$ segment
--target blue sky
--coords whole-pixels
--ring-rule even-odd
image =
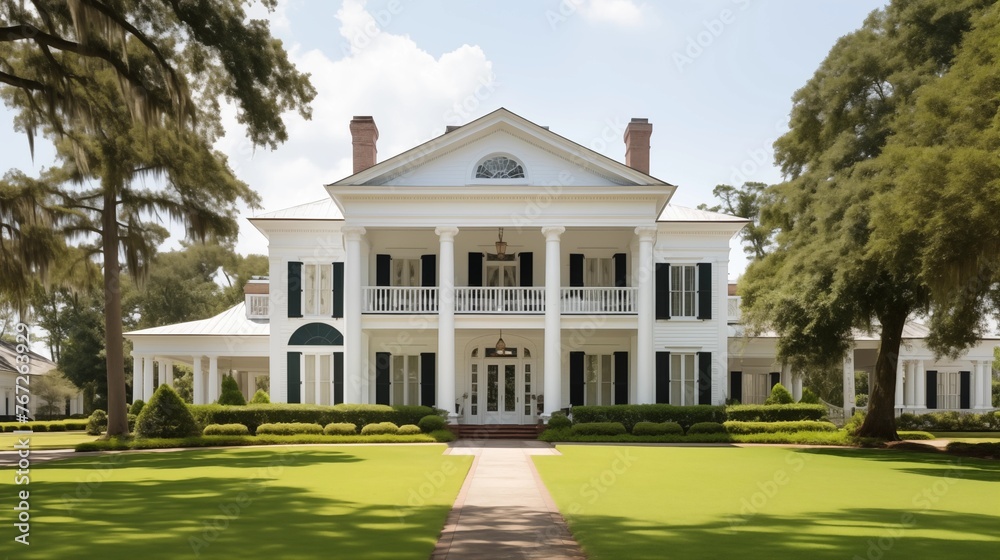
[[[319,93],[310,123],[289,115],[290,141],[273,152],[249,146],[230,109],[224,113],[228,134],[217,144],[229,157],[237,175],[262,195],[265,209],[272,210],[324,198],[322,185],[349,175],[351,151],[348,124],[351,115],[373,115],[380,130],[379,159],[385,159],[442,132],[447,124],[462,124],[502,106],[614,159],[623,160],[622,126],[632,117],[647,117],[653,124],[651,174],[679,186],[673,202],[686,207],[713,201],[710,190],[719,183],[778,182],[771,145],[785,129],[792,94],[808,80],[838,38],[858,28],[869,13],[886,2],[869,0],[737,0],[646,2],[639,0],[370,1],[280,0],[278,11],[269,15],[275,35],[282,39],[300,68],[311,73]],[[19,167],[29,172],[49,163],[52,151],[42,145],[32,163],[25,138],[7,125],[0,128],[1,168]],[[241,252],[266,252],[266,240],[243,219],[238,247]],[[739,274],[745,265],[741,249],[734,243],[732,276]],[[13,114],[3,109],[0,120],[10,124]]]

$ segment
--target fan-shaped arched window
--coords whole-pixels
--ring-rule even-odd
[[[478,179],[521,179],[525,178],[524,168],[521,163],[509,157],[503,155],[490,157],[482,161],[477,167],[475,177]]]

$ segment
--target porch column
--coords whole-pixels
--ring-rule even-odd
[[[205,404],[205,381],[202,366],[203,356],[192,356],[193,366],[193,398],[194,404]]]
[[[136,400],[145,400],[143,393],[143,385],[144,367],[143,362],[146,356],[133,353],[133,360],[132,403]]]
[[[854,358],[854,349],[852,346],[848,351],[844,359],[843,366],[843,407],[847,418],[853,415],[855,404],[855,381]]]
[[[173,388],[174,385],[173,380],[173,367],[172,360],[168,359],[162,359],[160,362],[160,370],[161,372],[160,383],[169,385]]]
[[[355,404],[362,403],[361,385],[362,369],[362,319],[361,315],[362,267],[361,242],[366,230],[359,226],[346,226],[342,228],[345,240],[344,321],[345,328],[344,339],[344,402]]]
[[[154,360],[152,356],[147,356],[144,358],[143,369],[143,390],[144,400],[148,401],[152,397],[154,390]]]
[[[904,403],[907,408],[914,408],[916,401],[916,396],[915,361],[911,360],[905,362],[905,401]]]
[[[792,374],[792,395],[795,402],[799,402],[802,398],[803,384],[803,380],[802,375],[798,374]]]
[[[983,361],[984,374],[982,379],[984,400],[983,402],[984,408],[993,409],[992,394],[992,360]]]
[[[894,408],[898,409],[904,407],[904,390],[903,381],[904,365],[905,361],[900,357],[897,358]]]
[[[457,227],[437,227],[434,233],[439,236],[439,273],[438,350],[438,377],[436,385],[438,408],[447,410],[450,422],[456,422],[458,416],[455,410],[455,330],[454,309],[455,305],[454,290],[454,239],[459,231]]]
[[[639,239],[638,254],[638,297],[636,365],[637,404],[651,404],[655,402],[653,367],[654,347],[653,339],[654,317],[654,269],[653,246],[657,228],[651,226],[640,226],[634,230]]]
[[[551,417],[552,413],[561,409],[562,383],[561,346],[561,268],[560,237],[566,230],[561,226],[548,226],[540,229],[546,240],[545,271],[545,304],[543,390],[544,400],[542,417],[546,421]]]
[[[925,368],[923,359],[919,359],[915,361],[915,380],[916,384],[915,389],[915,401],[914,406],[917,408],[922,409],[926,408],[926,379]]]
[[[988,403],[991,399],[987,398],[988,393],[984,392],[983,378],[988,376],[986,374],[987,361],[974,361],[970,390],[972,391],[971,400],[971,407],[975,409],[987,408]]]
[[[218,369],[218,357],[213,355],[209,357],[208,391],[207,392],[208,403],[215,403],[219,398],[220,384]]]
[[[791,394],[792,386],[792,374],[790,365],[787,363],[782,363],[781,367],[780,376],[780,382]]]

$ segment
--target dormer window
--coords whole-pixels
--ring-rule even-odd
[[[524,169],[521,163],[513,159],[506,156],[493,156],[481,162],[477,167],[475,177],[478,179],[525,179]]]

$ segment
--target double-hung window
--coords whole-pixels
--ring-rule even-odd
[[[670,270],[670,291],[671,303],[670,312],[673,317],[693,317],[697,316],[696,304],[697,300],[696,265],[671,265]]]
[[[303,315],[311,315],[330,316],[332,312],[332,264],[303,264]]]

